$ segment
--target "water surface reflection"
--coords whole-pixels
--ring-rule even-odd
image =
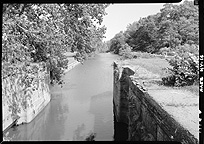
[[[103,93],[102,93],[92,97],[91,100],[90,111],[93,115],[94,114],[95,119],[94,124],[94,131],[96,134],[95,140],[104,141],[105,139],[105,141],[109,140],[113,140],[113,127],[111,127],[113,122],[112,115],[113,117],[113,113],[112,106],[110,103],[112,102],[112,91],[108,91]]]
[[[112,65],[113,61],[117,56],[110,54],[100,54],[92,59],[88,60],[82,65],[77,66],[69,72],[64,75],[63,78],[66,83],[63,87],[57,86],[52,87],[51,91],[52,97],[51,101],[45,108],[33,121],[28,124],[21,125],[15,128],[11,128],[9,131],[9,136],[14,137],[14,140],[51,140],[78,141],[85,140],[87,136],[92,133],[96,133],[95,140],[105,140],[112,141],[114,133],[113,114],[113,106],[112,102],[113,96],[113,78]]]

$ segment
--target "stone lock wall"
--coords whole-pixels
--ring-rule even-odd
[[[120,85],[119,76],[120,78],[119,74],[119,70],[116,64],[114,62],[113,66],[114,72],[113,70],[114,74],[114,80],[113,84],[114,83],[113,85],[114,89],[113,93],[114,97],[113,98],[113,102],[114,108],[113,108],[115,116],[117,121],[121,121],[119,115],[120,117],[120,111],[122,110],[119,110],[120,106],[120,100],[121,102],[119,95],[120,97]]]
[[[2,97],[3,117],[2,121],[3,127],[3,131],[10,127],[13,123],[19,124],[31,122],[43,109],[50,101],[51,97],[50,96],[50,91],[49,87],[50,79],[48,72],[48,71],[43,63],[38,63],[34,64],[34,63],[27,66],[27,70],[33,71],[34,66],[36,70],[33,74],[23,73],[14,75],[4,78],[2,78]],[[68,64],[68,68],[63,72],[65,73],[69,71],[79,64],[79,62],[74,60],[72,62]],[[25,77],[26,76],[28,81],[32,79],[30,86],[26,86],[26,81],[22,82],[23,77]],[[14,107],[18,107],[15,111]]]
[[[2,79],[2,98],[3,116],[2,120],[3,126],[3,131],[10,126],[14,122],[18,124],[31,122],[45,106],[49,103],[50,99],[49,81],[50,81],[48,73],[47,75],[47,70],[43,64],[33,64],[29,66],[26,68],[31,70],[32,73],[34,66],[36,70],[35,74],[31,74],[29,75],[26,73],[17,74]],[[29,82],[31,82],[29,86],[25,84]]]
[[[66,73],[68,72],[76,66],[77,65],[81,63],[77,61],[75,61],[73,62],[68,64],[68,68],[63,72]]]
[[[124,68],[119,67],[116,63],[113,64],[114,74],[114,93],[113,98],[114,108],[114,112],[116,116],[116,120],[119,122],[123,122],[128,124],[128,141],[176,141],[184,143],[195,144],[199,142],[189,131],[184,128],[176,121],[164,110],[160,106],[151,96],[138,85],[133,82],[129,76],[135,74],[131,69],[126,67]]]

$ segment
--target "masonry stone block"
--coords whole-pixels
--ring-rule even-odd
[[[156,101],[151,98],[147,91],[146,91],[140,86],[136,84],[130,79],[130,75],[134,75],[135,71],[125,67],[121,68],[117,63],[114,63],[114,93],[113,97],[114,109],[114,113],[117,115],[118,119],[117,121],[123,122],[128,124],[128,140],[131,141],[176,141],[183,142],[191,144],[197,144],[198,142],[192,135],[167,113]]]

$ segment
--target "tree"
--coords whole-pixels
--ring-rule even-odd
[[[136,51],[151,52],[151,53],[159,50],[157,50],[158,44],[158,30],[155,19],[156,19],[155,16],[152,15],[145,18],[139,20],[137,25],[135,24],[138,28],[134,31],[131,33],[127,31],[126,32],[131,34],[131,37],[130,34],[126,41],[133,49],[133,51]]]
[[[128,25],[126,30],[123,35],[125,36],[125,42],[133,48],[133,51],[140,51],[154,53],[158,53],[160,48],[167,47],[173,50],[179,45],[189,44],[193,44],[198,45],[198,40],[199,36],[198,29],[198,7],[194,5],[192,1],[185,1],[183,4],[177,5],[170,4],[168,3],[163,6],[159,13],[142,18],[138,21],[133,22],[133,23]]]
[[[66,69],[68,61],[66,56],[64,54],[68,51],[72,50],[78,52],[84,60],[86,53],[90,53],[95,50],[91,45],[91,44],[96,37],[99,39],[103,36],[104,32],[104,28],[102,28],[95,26],[94,21],[99,25],[102,23],[103,17],[106,13],[105,12],[105,8],[109,5],[105,4],[4,4],[3,7],[2,46],[2,60],[4,72],[3,75],[9,75],[5,73],[8,73],[12,67],[12,73],[15,74],[15,69],[19,68],[13,64],[22,63],[38,63],[42,62],[46,63],[49,69],[52,82],[62,83],[61,78],[64,69]]]
[[[123,57],[122,58],[126,59],[130,59],[134,57],[133,56],[131,52],[132,50],[132,49],[127,43],[123,45],[122,46],[119,50],[119,55]]]
[[[162,10],[161,11],[161,16],[163,21],[161,21],[162,24],[160,28],[160,30],[161,30],[163,26],[162,25],[165,24],[168,20],[169,25],[166,29],[166,35],[170,37],[168,38],[166,38],[167,42],[171,48],[175,48],[176,46],[180,44],[191,43],[198,44],[198,10],[196,6],[192,4],[194,3],[186,0],[184,3],[178,6],[179,5],[166,4]],[[165,34],[165,33],[160,32],[162,33],[160,34],[164,36],[162,37],[166,37]]]
[[[122,31],[119,32],[119,33],[114,36],[115,37],[111,39],[110,42],[110,51],[112,51],[116,54],[119,54],[119,50],[122,46],[123,45],[125,44],[125,36],[124,36]]]
[[[134,22],[133,23],[128,25],[126,31],[125,30],[124,35],[128,41],[128,38],[132,37],[134,34],[138,29],[141,25],[136,21]]]
[[[166,85],[177,86],[177,87],[180,86],[191,85],[195,83],[198,83],[199,79],[199,71],[198,50],[196,46],[186,45],[184,46],[179,46],[177,47],[176,56],[173,58],[169,60],[168,60],[170,65],[173,67],[169,68],[168,67],[167,73],[168,71],[168,76],[162,78],[164,84]],[[193,51],[191,50],[194,49]]]
[[[104,33],[104,28],[95,25],[94,21],[100,25],[105,14],[105,8],[109,5],[103,4],[3,4],[2,45],[2,81],[7,83],[8,78],[11,84],[19,84],[22,88],[22,94],[17,95],[16,91],[4,95],[10,103],[9,107],[12,111],[12,118],[16,119],[20,110],[27,107],[27,98],[30,97],[30,89],[33,88],[33,83],[37,83],[47,77],[36,77],[40,71],[48,72],[52,84],[62,84],[62,79],[61,78],[64,71],[68,65],[68,59],[65,53],[71,50],[76,51],[79,56],[78,58],[85,59],[87,53],[91,53],[95,50],[91,42],[100,40]]]

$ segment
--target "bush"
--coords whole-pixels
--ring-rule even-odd
[[[172,51],[173,52],[167,52],[167,56],[175,56],[176,53]]]
[[[171,50],[169,48],[165,47],[161,48],[157,53],[158,54],[163,54],[163,55],[169,52]]]
[[[58,57],[50,57],[48,62],[47,60],[47,66],[49,70],[50,74],[50,83],[53,84],[63,84],[62,76],[64,71],[64,70],[68,68],[68,60],[64,55],[64,58],[62,54],[60,58]]]
[[[137,57],[142,58],[152,58],[157,57],[155,55],[150,53],[144,52],[132,52],[133,57],[139,58]]]
[[[119,50],[119,55],[123,57],[121,58],[128,59],[132,59],[133,58],[133,54],[131,52],[132,48],[127,44],[124,45],[123,44]]]
[[[196,56],[200,55],[199,54],[199,46],[194,44],[191,45],[187,44],[183,44],[185,45],[180,45],[176,47],[177,54],[178,53],[190,53]]]
[[[191,85],[195,83],[196,82],[198,82],[199,78],[199,71],[198,56],[189,52],[183,52],[181,53],[177,52],[175,57],[169,60],[168,61],[172,68],[168,68],[168,71],[167,71],[169,75],[165,77],[162,78],[163,83],[164,85],[175,86],[182,86]]]

